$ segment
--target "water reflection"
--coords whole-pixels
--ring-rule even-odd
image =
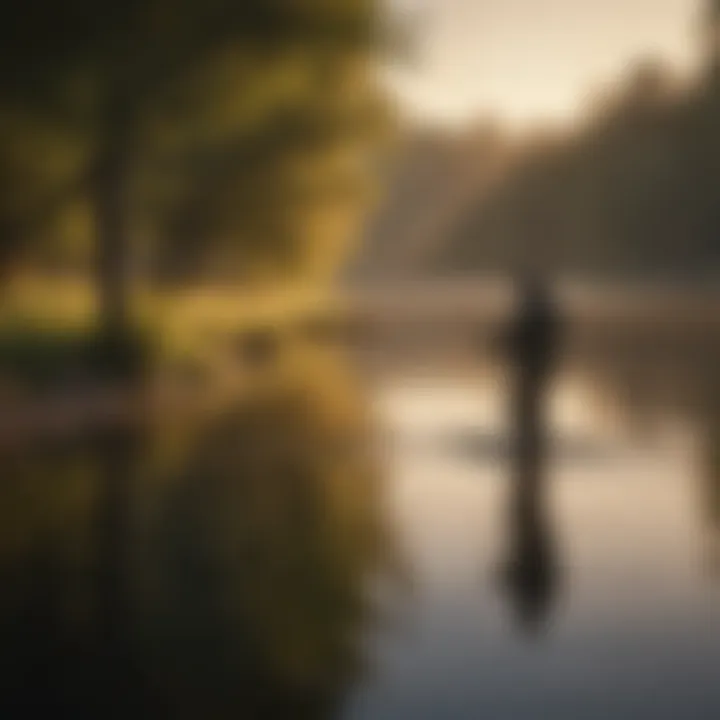
[[[717,664],[720,617],[698,576],[697,525],[701,517],[717,572],[720,542],[720,403],[712,389],[717,363],[708,349],[703,370],[690,343],[686,360],[644,373],[650,349],[577,355],[597,393],[641,414],[688,418],[703,437],[703,472],[696,485],[684,455],[661,440],[636,450],[620,413],[612,433],[578,415],[556,434],[547,432],[554,362],[528,362],[526,353],[505,358],[514,380],[511,393],[461,377],[449,395],[422,384],[398,392],[399,413],[388,412],[390,431],[411,442],[389,443],[391,478],[384,477],[373,449],[374,428],[355,381],[331,354],[295,359],[289,372],[278,357],[248,397],[205,416],[164,418],[160,426],[131,427],[3,455],[0,497],[0,717],[224,717],[317,719],[343,717],[348,701],[352,718],[531,716],[542,703],[554,717],[584,717],[586,707],[605,707],[615,717],[701,717],[693,711],[708,702],[681,694],[697,686],[715,709],[720,705],[711,671]],[[555,643],[528,653],[496,615],[497,585],[477,582],[477,567],[497,563],[499,531],[507,536],[502,552],[503,610],[511,609],[518,628],[533,638],[546,629],[569,579],[572,596]],[[384,583],[398,578],[389,524],[400,536],[416,571],[412,602],[398,604],[404,632],[390,632],[377,622]],[[494,393],[511,407],[512,443],[502,432],[501,411],[480,407],[485,393]],[[643,377],[649,392],[628,394],[626,377]],[[562,511],[563,545],[558,547],[551,511]],[[507,489],[508,508],[498,527],[497,501]],[[679,663],[697,685],[676,679]],[[637,689],[660,686],[658,696]],[[391,517],[384,516],[386,490]],[[700,511],[695,487],[702,487]]]
[[[370,585],[390,575],[392,554],[383,516],[378,469],[369,448],[370,431],[359,396],[341,374],[324,367],[319,379],[296,374],[233,407],[190,425],[168,422],[160,433],[135,429],[100,432],[75,444],[31,453],[18,451],[6,456],[0,494],[0,578],[4,590],[0,599],[0,716],[6,718],[55,716],[79,718],[175,717],[334,718],[349,689],[366,671],[362,640],[376,619]]]
[[[708,571],[716,580],[720,580],[720,393],[714,385],[707,393],[707,401],[703,421],[701,450],[702,456],[702,471],[701,476],[703,484],[701,496],[703,513],[707,536],[706,565]]]
[[[667,327],[661,326],[629,328],[630,337],[604,336],[600,342],[576,345],[573,361],[575,368],[580,368],[586,383],[594,386],[598,395],[614,401],[616,420],[629,436],[632,427],[635,440],[656,437],[669,422],[686,426],[692,435],[693,448],[699,467],[700,522],[705,539],[704,562],[705,570],[720,578],[720,383],[718,372],[720,365],[720,337],[715,326],[695,328],[690,324],[669,323]]]
[[[543,628],[549,616],[557,592],[559,577],[554,544],[546,504],[544,468],[544,456],[531,454],[527,449],[520,451],[516,460],[512,482],[509,522],[510,547],[504,573],[504,579],[510,602],[522,630],[533,635]]]

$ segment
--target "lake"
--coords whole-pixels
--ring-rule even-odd
[[[669,340],[654,331],[569,350],[548,402],[548,445],[542,506],[519,515],[510,511],[517,486],[507,370],[477,350],[467,330],[441,348],[387,339],[353,348],[304,348],[275,382],[261,378],[250,396],[205,415],[184,415],[88,432],[4,450],[0,486],[0,717],[328,718],[333,720],[587,718],[706,718],[720,715],[720,409],[715,377],[717,347],[708,336]]]

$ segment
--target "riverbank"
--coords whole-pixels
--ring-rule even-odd
[[[0,310],[0,444],[20,442],[40,436],[64,435],[133,418],[186,411],[205,411],[223,398],[240,396],[263,375],[297,361],[297,345],[326,339],[335,333],[338,305],[327,293],[307,288],[257,291],[209,288],[173,293],[139,294],[135,299],[134,315],[136,331],[129,346],[115,347],[100,335],[94,321],[91,288],[75,282],[43,282],[28,278],[5,295]]]

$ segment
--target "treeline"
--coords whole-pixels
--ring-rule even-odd
[[[571,134],[550,136],[528,146],[512,163],[502,181],[477,196],[474,203],[451,230],[441,252],[432,262],[434,271],[469,272],[508,270],[531,259],[551,272],[631,279],[715,280],[720,274],[720,64],[712,60],[692,83],[677,83],[659,66],[651,62],[640,64],[615,94],[605,100],[579,130]]]
[[[61,271],[89,278],[96,284],[99,318],[108,330],[121,329],[129,323],[129,301],[137,283],[186,283],[304,275],[325,280],[346,252],[344,242],[356,223],[369,187],[368,156],[385,126],[385,108],[369,73],[377,30],[375,0],[129,0],[111,5],[83,0],[20,2],[13,0],[3,8],[0,41],[0,287],[27,271]]]
[[[440,128],[409,129],[394,145],[387,161],[388,169],[381,201],[365,226],[364,240],[348,271],[349,280],[359,280],[432,272],[439,255],[446,247],[449,233],[466,210],[474,206],[505,173],[509,163],[516,152],[497,124],[480,123],[455,136]]]

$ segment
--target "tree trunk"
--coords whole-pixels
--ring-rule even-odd
[[[131,156],[130,137],[125,123],[116,117],[111,119],[106,129],[106,136],[98,158],[93,200],[96,228],[96,259],[95,276],[97,295],[99,324],[102,333],[111,340],[121,340],[127,337],[130,329],[130,316],[132,256],[130,192],[131,180]]]
[[[0,219],[0,295],[4,292],[14,276],[22,250],[21,234],[18,228],[18,223],[10,219]]]

